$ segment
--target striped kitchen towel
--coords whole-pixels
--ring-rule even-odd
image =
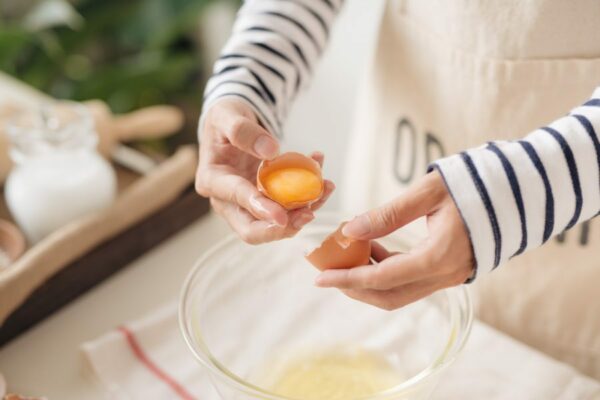
[[[213,388],[207,375],[188,350],[179,331],[176,306],[172,304],[164,307],[139,320],[124,325],[105,335],[82,346],[83,353],[97,376],[110,394],[110,398],[136,400],[231,400],[220,398]],[[600,383],[582,375],[572,368],[524,345],[480,322],[476,321],[470,338],[460,358],[444,374],[431,400],[600,400]]]
[[[83,344],[82,349],[85,357],[100,381],[114,399],[125,400],[221,400],[214,390],[207,376],[188,350],[179,330],[177,318],[177,308],[175,304],[169,304],[143,318],[121,326],[97,339]]]

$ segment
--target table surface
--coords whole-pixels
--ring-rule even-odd
[[[33,396],[45,396],[52,400],[86,400],[109,399],[108,395],[96,380],[81,354],[80,344],[96,338],[125,322],[136,319],[168,302],[176,300],[185,277],[199,256],[211,246],[230,233],[225,223],[215,215],[209,214],[140,258],[129,266],[41,323],[0,350],[0,372],[4,375],[10,391]],[[131,295],[135,287],[135,296]]]

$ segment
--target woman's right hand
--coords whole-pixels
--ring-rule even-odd
[[[247,243],[258,244],[293,236],[305,225],[314,219],[314,211],[321,207],[336,187],[331,181],[325,181],[325,192],[323,198],[311,206],[288,212],[280,205],[262,195],[256,187],[256,173],[261,160],[274,158],[279,152],[279,143],[259,123],[252,109],[242,101],[232,98],[225,98],[212,105],[206,114],[200,134],[200,155],[196,178],[196,189],[199,194],[210,199],[211,204],[215,211],[227,220],[232,229]],[[312,157],[322,165],[324,157],[321,153],[313,153]]]

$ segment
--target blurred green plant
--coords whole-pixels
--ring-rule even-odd
[[[188,110],[200,110],[202,83],[202,53],[197,34],[200,16],[208,4],[218,0],[74,0],[0,0],[0,69],[55,97],[82,100],[97,98],[106,101],[115,112],[123,112],[158,103],[177,104]]]

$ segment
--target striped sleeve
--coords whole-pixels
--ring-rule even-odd
[[[437,161],[430,166],[430,170],[436,169],[440,172],[469,232],[479,274],[491,271],[509,259],[548,241],[551,237],[599,214],[600,205],[600,89],[598,87],[589,101],[571,111],[568,115],[531,133],[521,140],[494,142]]]
[[[344,0],[246,0],[238,13],[231,36],[214,66],[213,74],[207,83],[205,91],[203,113],[218,99],[233,96],[247,103],[254,110],[264,127],[276,136],[281,136],[282,126],[295,95],[310,81],[311,73],[327,42],[331,26]]]

